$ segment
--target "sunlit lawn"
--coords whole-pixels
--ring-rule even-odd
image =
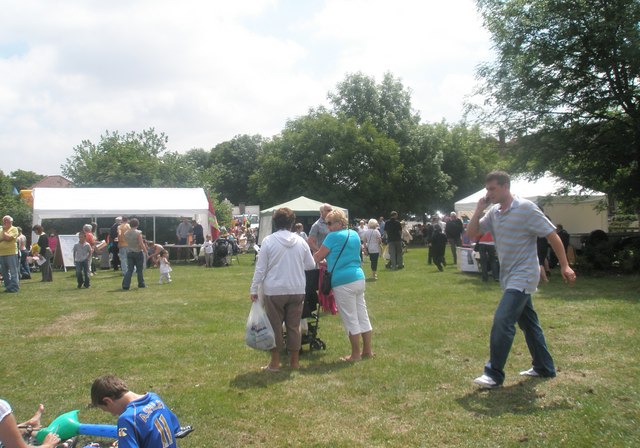
[[[497,283],[482,284],[478,275],[460,273],[450,265],[443,274],[426,264],[426,250],[412,247],[406,257],[406,269],[396,272],[380,271],[378,283],[367,282],[367,301],[374,329],[375,359],[353,364],[340,363],[339,357],[348,353],[348,344],[338,316],[321,315],[319,335],[327,345],[326,351],[306,353],[301,357],[302,371],[267,374],[258,368],[267,363],[267,355],[244,346],[244,327],[250,304],[247,294],[253,271],[252,256],[240,256],[240,263],[227,268],[208,269],[192,265],[176,265],[171,285],[157,285],[158,270],[146,270],[148,289],[121,290],[119,273],[100,271],[89,290],[77,290],[73,273],[55,272],[52,284],[24,280],[20,294],[0,294],[0,337],[4,343],[0,356],[1,396],[11,403],[19,420],[28,418],[41,401],[47,406],[45,424],[62,412],[81,408],[80,420],[92,423],[115,423],[115,417],[87,407],[90,382],[100,374],[113,373],[124,377],[135,392],[157,391],[174,410],[184,424],[192,424],[197,430],[181,442],[181,447],[294,446],[333,447],[398,446],[521,446],[640,446],[640,357],[638,332],[640,277],[580,278],[573,289],[560,282],[557,272],[533,299],[559,370],[556,380],[522,379],[516,372],[529,367],[531,361],[522,336],[519,332],[506,367],[507,379],[503,389],[481,392],[472,383],[488,357],[488,338],[492,316],[500,294]]]

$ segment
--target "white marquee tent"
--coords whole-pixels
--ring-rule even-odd
[[[608,232],[608,217],[606,209],[602,211],[595,209],[607,197],[604,193],[587,190],[579,186],[573,186],[567,191],[561,180],[552,176],[546,176],[536,180],[530,180],[523,178],[512,179],[510,190],[513,194],[530,200],[541,205],[554,224],[562,224],[567,231],[572,234],[589,233],[597,228]],[[486,190],[483,188],[477,192],[456,202],[455,209],[459,216],[465,214],[470,217],[474,213],[478,200],[486,194]]]
[[[159,217],[187,217],[195,219],[202,223],[208,220],[208,200],[203,188],[35,188],[33,192],[33,225],[40,224],[43,219],[88,217],[110,217],[123,216],[142,217],[146,216]],[[153,233],[155,239],[155,218]]]
[[[273,232],[272,223],[272,217],[275,210],[286,207],[294,211],[297,217],[308,216],[320,216],[319,210],[323,203],[303,196],[284,203],[260,211],[260,219],[258,244],[261,244],[263,239]],[[348,210],[341,207],[336,206],[332,204],[333,207],[342,209],[348,217]]]

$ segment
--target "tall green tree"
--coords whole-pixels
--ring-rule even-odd
[[[477,125],[470,126],[463,122],[452,125],[443,122],[437,124],[429,125],[440,138],[443,144],[443,161],[441,167],[450,179],[450,186],[453,194],[452,201],[438,204],[442,210],[453,210],[454,202],[474,193],[484,185],[484,180],[487,173],[495,169],[506,167],[500,157],[498,140],[488,135]]]
[[[258,168],[258,159],[262,152],[262,146],[265,140],[259,135],[239,135],[228,141],[216,145],[211,151],[209,157],[211,163],[210,168],[214,177],[213,186],[220,196],[228,199],[234,204],[255,204],[257,199],[247,187],[249,178]]]
[[[395,199],[394,185],[400,184],[402,168],[399,158],[397,144],[382,134],[368,121],[358,125],[354,119],[342,119],[322,110],[310,112],[307,116],[288,122],[282,133],[265,144],[263,153],[260,157],[260,168],[251,176],[250,186],[264,206],[270,206],[301,195],[347,207],[353,216],[376,216],[393,206]]]
[[[420,115],[412,109],[411,92],[405,88],[401,81],[388,72],[384,76],[381,83],[377,83],[374,78],[359,72],[354,74],[348,74],[343,81],[336,86],[336,91],[328,94],[334,113],[355,119],[357,123],[371,122],[377,130],[394,139],[400,146],[408,144],[412,130],[420,123]]]
[[[23,233],[30,234],[28,230],[31,226],[32,218],[32,210],[20,197],[20,196],[13,193],[14,183],[12,178],[5,175],[0,169],[0,210],[2,210],[2,214],[0,216],[8,215],[12,217],[15,225],[23,228]]]
[[[435,141],[429,134],[427,129],[421,126],[419,114],[412,109],[411,92],[401,82],[390,73],[386,73],[381,83],[377,83],[374,78],[359,73],[347,75],[345,79],[337,85],[336,91],[329,94],[329,99],[333,107],[332,112],[338,116],[354,120],[359,124],[367,123],[373,126],[377,131],[396,142],[400,165],[404,166],[399,181],[390,186],[394,198],[381,213],[387,215],[392,208],[401,212],[413,211],[419,213],[429,210],[433,205],[450,199],[452,194],[447,184],[448,178],[440,169],[443,159],[442,146],[434,145]]]
[[[13,185],[18,191],[25,189],[28,189],[35,184],[46,177],[46,176],[38,174],[32,171],[17,170],[10,173],[10,178]]]
[[[640,211],[640,25],[640,1],[634,0],[476,0],[486,27],[491,32],[497,55],[496,61],[482,65],[478,72],[484,82],[480,92],[487,97],[487,107],[482,119],[503,128],[514,141],[507,147],[515,154],[515,168],[541,173],[548,170],[564,178],[614,195]]]
[[[87,139],[74,148],[74,153],[62,167],[62,173],[80,187],[180,187],[197,186],[194,168],[185,157],[173,152],[167,152],[166,145],[169,138],[163,133],[159,134],[152,128],[139,133],[131,132],[125,134],[107,131],[96,145]]]
[[[450,185],[451,178],[441,170],[448,136],[447,127],[439,128],[424,124],[413,128],[410,136],[410,140],[408,144],[399,148],[399,154],[404,168],[402,174],[400,183],[393,186],[396,194],[396,203],[394,209],[404,212],[413,212],[420,215],[426,212],[431,212],[443,202],[451,199],[453,192]]]

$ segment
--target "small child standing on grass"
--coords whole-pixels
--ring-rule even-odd
[[[160,251],[159,264],[159,269],[160,275],[159,284],[163,284],[165,278],[169,284],[171,282],[171,278],[170,273],[172,270],[168,257],[168,251],[164,249]]]
[[[206,267],[212,267],[213,263],[213,259],[214,247],[213,243],[211,239],[211,235],[207,235],[206,237],[206,241],[203,243],[202,247],[204,250],[205,261]]]
[[[81,231],[78,235],[79,242],[73,246],[73,253],[77,282],[77,288],[81,288],[84,284],[85,289],[90,287],[90,278],[89,274],[92,251],[92,246],[86,240],[85,233]]]

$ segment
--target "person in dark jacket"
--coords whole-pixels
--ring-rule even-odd
[[[447,238],[445,234],[443,234],[440,226],[434,226],[433,236],[431,242],[431,250],[434,264],[436,265],[439,271],[443,271],[443,267],[445,254],[445,250],[447,242]]]
[[[389,220],[386,222],[384,231],[387,237],[388,247],[390,258],[389,264],[386,266],[392,270],[401,269],[404,267],[403,261],[402,242],[401,234],[402,236],[402,226],[398,219],[398,214],[396,211],[392,211]]]
[[[451,249],[453,260],[453,264],[456,265],[457,263],[457,247],[461,246],[462,244],[461,236],[464,231],[462,220],[458,218],[456,212],[451,212],[450,217],[445,226],[445,233]]]

